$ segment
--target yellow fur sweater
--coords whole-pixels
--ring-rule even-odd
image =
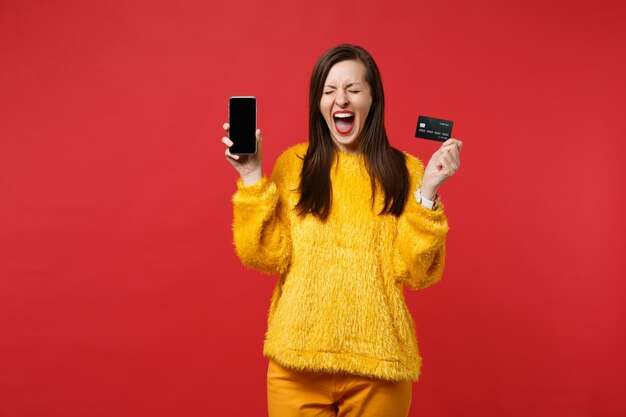
[[[234,241],[237,254],[245,266],[273,274],[280,274],[271,302],[263,354],[289,369],[347,373],[395,381],[418,379],[421,363],[412,318],[404,300],[403,284],[415,289],[426,287],[439,279],[443,271],[448,223],[441,207],[434,211],[423,208],[411,195],[401,216],[379,215],[382,205],[382,193],[378,192],[372,207],[370,179],[361,156],[351,155],[338,151],[331,173],[332,189],[332,209],[325,223],[311,215],[299,216],[294,209],[299,197],[298,191],[302,161],[308,145],[302,144],[288,149],[277,160],[270,180],[265,178],[251,186],[244,187],[240,179],[234,197]],[[424,168],[419,159],[406,155],[412,194],[421,183]]]

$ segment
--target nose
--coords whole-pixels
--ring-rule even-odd
[[[335,100],[338,106],[342,107],[346,106],[349,102],[348,97],[343,91],[338,91]]]

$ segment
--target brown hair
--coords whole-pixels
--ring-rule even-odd
[[[360,149],[365,158],[365,162],[371,181],[373,203],[378,187],[384,194],[384,205],[380,214],[390,213],[395,216],[402,214],[409,192],[409,177],[404,154],[390,146],[384,124],[384,92],[378,67],[369,53],[359,46],[343,44],[326,51],[315,64],[310,81],[309,102],[309,145],[303,161],[299,191],[301,196],[295,210],[301,215],[311,214],[325,221],[329,214],[332,203],[332,186],[330,178],[331,163],[337,150],[325,120],[322,115],[319,107],[325,81],[332,66],[339,62],[347,60],[356,60],[362,62],[366,69],[366,80],[369,84],[372,96],[372,103],[360,139]]]

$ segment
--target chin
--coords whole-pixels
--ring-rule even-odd
[[[356,137],[335,137],[334,139],[336,144],[340,145],[347,148],[357,148],[358,144]]]

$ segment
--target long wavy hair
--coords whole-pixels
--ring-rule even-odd
[[[404,154],[390,145],[384,125],[384,92],[378,67],[369,53],[361,47],[353,45],[343,44],[330,49],[321,56],[314,67],[310,81],[309,100],[309,147],[304,157],[299,189],[300,197],[295,208],[299,215],[311,214],[325,221],[330,213],[332,202],[332,186],[330,177],[331,165],[337,150],[326,122],[320,110],[320,102],[325,81],[332,66],[341,61],[354,60],[362,62],[366,69],[366,80],[369,84],[372,96],[372,103],[359,139],[360,147],[371,182],[373,203],[378,189],[384,193],[384,203],[380,214],[391,214],[398,217],[403,212],[409,193],[409,177]]]

